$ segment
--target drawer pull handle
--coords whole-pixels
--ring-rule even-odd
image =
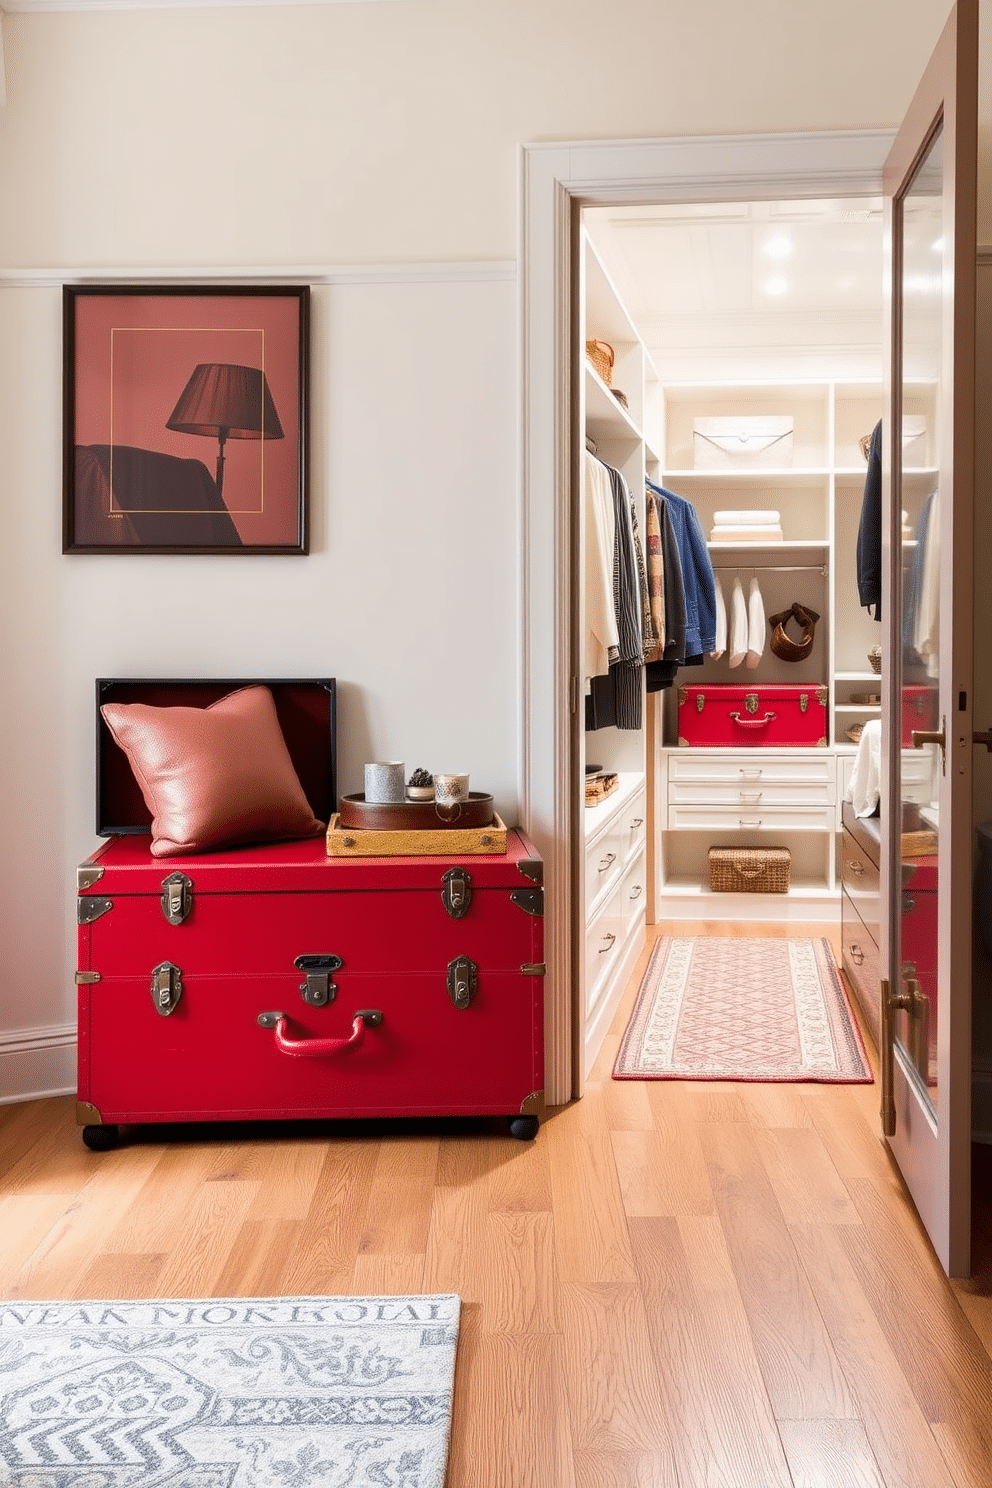
[[[764,729],[777,715],[773,712],[767,712],[762,719],[752,718],[746,719],[741,717],[740,713],[736,711],[730,711],[729,716],[739,727],[751,730]]]
[[[616,854],[611,852],[606,855],[599,863],[598,872],[604,874],[616,860]]]
[[[855,965],[860,966],[864,963],[865,957],[863,950],[858,943],[852,943],[850,950],[851,958]]]
[[[636,818],[631,820],[630,825],[630,829],[632,830],[640,828],[643,824],[644,820],[643,818]]]
[[[632,885],[632,887],[628,898],[632,901],[638,899],[643,892],[643,886],[639,884]]]
[[[741,767],[739,773],[741,779],[747,781],[760,780],[763,772],[761,768],[753,769],[749,769]]]
[[[616,940],[616,935],[609,931],[603,938],[605,943],[601,946],[598,954],[603,954],[609,951],[613,946]]]
[[[345,1038],[322,1038],[294,1039],[286,1035],[287,1017],[281,1012],[267,1012],[259,1014],[257,1020],[260,1027],[274,1029],[276,1047],[282,1053],[293,1056],[316,1057],[336,1056],[357,1048],[364,1042],[366,1028],[379,1026],[383,1021],[383,1014],[380,1010],[364,1009],[354,1013],[351,1035]]]
[[[848,868],[851,873],[858,876],[863,876],[866,870],[862,864],[856,861],[848,860],[847,865]]]
[[[761,800],[763,796],[763,792],[747,792],[741,791],[738,796],[743,804],[755,804]]]
[[[761,828],[763,824],[761,819],[755,820],[751,820],[739,819],[739,826],[742,828]]]

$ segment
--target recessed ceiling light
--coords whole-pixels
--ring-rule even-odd
[[[764,241],[763,250],[767,256],[778,259],[784,259],[791,254],[793,247],[791,240],[786,235],[779,235]]]
[[[774,276],[766,281],[764,287],[767,294],[771,296],[780,296],[786,293],[788,288],[788,282],[783,276]]]

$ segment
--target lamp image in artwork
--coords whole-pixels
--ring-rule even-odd
[[[284,434],[264,373],[261,369],[240,365],[207,363],[195,367],[166,424],[169,429],[183,433],[217,438],[216,488],[219,495],[223,495],[224,447],[228,438],[254,440],[283,438]]]

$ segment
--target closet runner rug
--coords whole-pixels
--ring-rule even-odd
[[[660,937],[651,955],[613,1071],[615,1079],[659,1079],[866,1083],[874,1079],[828,939],[708,937]]]
[[[309,1297],[150,1301],[19,1302],[0,1305],[0,1483],[11,1488],[347,1488],[360,1484],[402,1484],[406,1488],[442,1488],[446,1471],[460,1302],[455,1294],[399,1297]]]

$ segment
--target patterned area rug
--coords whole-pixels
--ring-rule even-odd
[[[615,1079],[678,1079],[805,1082],[869,1083],[874,1077],[827,939],[723,937],[661,937],[655,945],[613,1070]]]
[[[9,1488],[385,1488],[442,1488],[446,1470],[460,1301],[455,1295],[400,1297],[225,1299],[194,1301],[6,1303],[0,1306],[0,1485]]]

